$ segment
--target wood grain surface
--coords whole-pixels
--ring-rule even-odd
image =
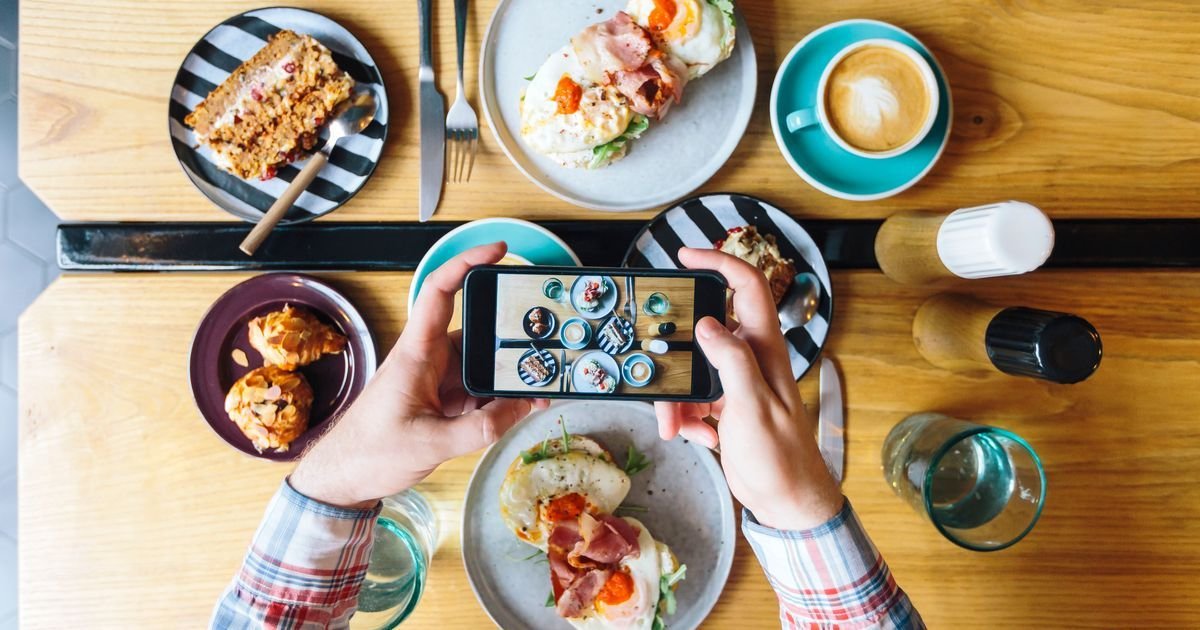
[[[846,390],[848,451],[845,491],[901,583],[933,628],[1060,627],[1196,627],[1200,616],[1193,580],[1200,571],[1200,386],[1200,272],[1040,273],[1027,277],[964,283],[988,302],[1074,312],[1091,320],[1103,337],[1106,357],[1093,379],[1067,387],[994,373],[963,375],[935,368],[920,357],[910,338],[913,313],[935,289],[901,287],[875,272],[834,273],[838,308],[827,351],[842,368]],[[34,628],[200,627],[235,570],[269,497],[290,467],[249,458],[221,443],[198,415],[187,385],[186,358],[195,326],[213,300],[247,274],[65,275],[23,316],[20,335],[20,613],[23,626]],[[911,412],[930,410],[1010,428],[1029,440],[1045,462],[1050,486],[1044,517],[1028,538],[1009,550],[987,554],[957,549],[892,493],[881,478],[880,448],[888,429]],[[488,625],[462,573],[458,533],[461,501],[476,455],[448,462],[420,487],[434,502],[443,531],[424,600],[406,628],[474,628]],[[774,597],[741,537],[727,590],[705,625],[716,628],[763,628],[777,625]],[[402,330],[408,274],[372,273],[327,276],[359,306],[385,350]],[[799,384],[809,403],[815,402],[815,372]]]
[[[1090,381],[1069,387],[992,373],[956,375],[923,361],[911,340],[912,317],[924,299],[947,288],[902,287],[873,272],[833,273],[838,306],[827,350],[843,369],[848,409],[846,494],[927,621],[935,627],[1200,627],[1200,604],[1193,585],[1200,563],[1200,272],[1055,272],[953,285],[998,305],[1022,305],[1078,313],[1098,327],[1105,344],[1104,364]],[[759,55],[759,96],[748,131],[727,165],[703,188],[758,194],[801,218],[883,217],[902,209],[952,209],[1012,198],[1030,201],[1055,217],[1197,217],[1200,194],[1200,4],[1187,0],[993,0],[804,2],[756,0],[740,3]],[[194,328],[212,301],[246,274],[66,276],[57,281],[23,317],[20,329],[20,620],[29,628],[200,627],[235,570],[269,497],[289,468],[243,456],[222,443],[198,416],[187,385],[186,360]],[[190,47],[216,22],[263,3],[235,1],[24,0],[20,14],[19,169],[30,186],[65,220],[227,220],[181,174],[167,137],[167,103],[173,76]],[[826,22],[857,17],[881,19],[908,29],[930,46],[948,73],[955,105],[954,130],[945,156],[922,183],[895,198],[867,204],[836,200],[809,187],[787,167],[770,134],[768,96],[775,69],[796,41]],[[1004,552],[980,555],[954,547],[889,491],[882,479],[878,453],[887,430],[908,414],[926,409],[1000,425],[1027,437],[1046,463],[1050,486],[1045,514],[1029,538]],[[333,218],[344,220],[413,219],[417,201],[416,2],[295,0],[343,23],[368,46],[384,74],[393,106],[391,135],[372,182]],[[489,625],[465,582],[458,539],[461,498],[477,455],[446,463],[422,487],[437,508],[443,531],[425,598],[405,628],[474,628]],[[507,215],[534,219],[611,217],[567,206],[524,180],[485,130],[471,184],[447,186],[436,220],[458,220]],[[733,573],[708,627],[771,628],[777,624],[774,597],[747,546],[740,539]],[[403,326],[408,274],[331,275],[366,315],[382,345],[391,344]],[[434,43],[441,91],[453,95],[453,13],[451,3],[438,2]],[[495,0],[472,2],[467,76],[477,74],[478,46]],[[799,383],[811,403],[816,390],[815,373]],[[467,93],[478,108],[478,90],[471,79]]]
[[[727,164],[702,190],[757,194],[799,216],[819,218],[883,217],[899,209],[951,209],[1014,198],[1032,202],[1054,217],[1117,216],[1195,216],[1200,192],[1200,4],[1191,0],[1102,1],[1098,0],[846,0],[839,2],[756,1],[739,3],[753,36],[758,59],[758,99],[747,133]],[[24,0],[21,6],[19,134],[22,178],[66,220],[225,220],[230,218],[199,194],[181,173],[167,135],[167,102],[174,75],[189,49],[211,27],[233,14],[264,5],[253,1]],[[944,158],[923,182],[895,198],[869,203],[841,201],[814,190],[792,172],[776,148],[768,120],[769,94],[776,67],[796,42],[820,25],[847,18],[875,18],[908,29],[933,49],[948,75],[954,99],[954,130]],[[333,216],[340,220],[415,219],[419,149],[416,113],[418,46],[415,1],[296,0],[290,4],[318,10],[351,29],[373,54],[387,83],[392,106],[391,132],[377,171],[362,192]],[[541,191],[512,167],[486,128],[471,183],[447,186],[436,219],[447,220],[511,214],[529,218],[597,218],[605,215],[572,207]],[[454,95],[453,3],[436,3],[434,45],[438,82],[443,94]],[[477,78],[479,45],[496,0],[471,2],[467,61],[468,95],[479,109]]]

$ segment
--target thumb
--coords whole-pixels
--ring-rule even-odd
[[[453,456],[469,453],[491,445],[510,428],[529,414],[533,408],[533,402],[527,399],[495,399],[480,408],[450,420],[447,443]]]
[[[754,392],[767,388],[755,356],[749,345],[742,339],[734,335],[712,317],[705,317],[697,322],[695,330],[698,343],[706,358],[716,369],[726,396],[736,399],[752,396]]]

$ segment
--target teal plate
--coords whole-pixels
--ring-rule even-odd
[[[895,195],[914,185],[930,171],[942,154],[950,135],[953,105],[948,82],[941,66],[929,50],[911,34],[893,25],[873,20],[856,19],[833,23],[812,32],[797,44],[784,60],[776,76],[771,92],[770,113],[772,128],[778,146],[791,167],[812,186],[835,197],[859,201],[877,200]],[[825,66],[843,48],[858,41],[872,38],[884,38],[907,44],[919,52],[931,64],[938,81],[941,106],[933,126],[924,140],[910,151],[892,158],[873,159],[855,155],[840,147],[819,124],[793,133],[786,133],[785,118],[789,112],[813,106],[818,83]]]
[[[490,218],[471,222],[454,229],[440,239],[429,249],[416,268],[408,296],[408,307],[410,311],[425,279],[428,275],[455,256],[473,247],[500,241],[506,242],[510,253],[523,258],[533,265],[581,267],[581,261],[565,242],[548,230],[528,221],[508,218]]]

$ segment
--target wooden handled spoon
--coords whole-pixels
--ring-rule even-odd
[[[329,136],[323,147],[311,157],[305,166],[238,247],[246,254],[252,256],[277,224],[316,177],[328,161],[334,147],[338,141],[347,136],[359,133],[375,118],[377,107],[376,101],[372,93],[366,89],[355,92],[335,110],[331,120],[328,124]]]

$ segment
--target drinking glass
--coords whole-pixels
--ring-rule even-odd
[[[383,506],[374,528],[374,543],[367,572],[359,598],[357,611],[350,621],[353,629],[389,630],[396,627],[412,613],[421,597],[437,539],[437,521],[432,509],[424,497],[413,489],[383,499]]]
[[[556,301],[561,301],[564,291],[564,286],[560,279],[551,277],[547,279],[542,286],[543,295],[547,298]]]
[[[894,492],[919,512],[925,514],[945,537],[964,548],[977,551],[993,551],[1012,546],[1032,530],[1042,512],[1046,491],[1046,477],[1038,455],[1024,439],[1006,430],[959,420],[935,413],[922,413],[908,417],[893,428],[885,440],[882,455],[885,479]]]
[[[661,315],[666,313],[669,309],[670,304],[666,295],[660,292],[655,292],[648,297],[643,307],[643,311],[649,315]]]

